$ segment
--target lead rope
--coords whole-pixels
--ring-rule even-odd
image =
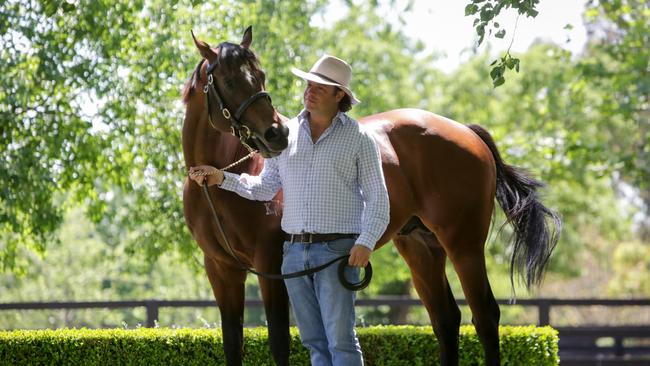
[[[254,269],[246,265],[237,257],[228,240],[223,227],[219,219],[209,194],[207,180],[204,180],[202,187],[212,215],[218,227],[225,244],[226,251],[234,258],[241,268],[249,272],[265,278],[280,280],[293,278],[312,274],[326,268],[339,260],[338,275],[340,283],[347,289],[353,291],[358,291],[367,287],[371,281],[372,275],[372,267],[370,261],[365,268],[365,273],[364,277],[360,282],[354,283],[349,282],[345,277],[346,260],[350,255],[343,255],[329,261],[319,266],[305,270],[286,274],[274,274],[254,271]]]
[[[262,277],[270,279],[281,280],[299,277],[315,273],[324,269],[338,261],[340,261],[338,269],[338,274],[339,280],[344,287],[351,291],[358,291],[367,287],[371,280],[373,272],[370,261],[365,268],[364,278],[359,282],[355,283],[349,282],[345,276],[345,271],[347,263],[348,255],[342,255],[322,265],[305,270],[286,274],[274,274],[254,271],[254,269],[244,264],[235,253],[230,244],[212,201],[207,184],[207,179],[203,179],[202,190],[207,201],[213,218],[216,223],[224,242],[222,246],[239,265],[242,269]],[[223,171],[231,168],[239,164],[252,156],[256,152],[253,151],[245,157],[221,169]],[[214,172],[198,174],[202,176],[214,175]]]

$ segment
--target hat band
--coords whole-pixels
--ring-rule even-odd
[[[310,71],[310,73],[318,76],[326,80],[327,81],[343,86],[343,84],[322,74],[320,73]]]

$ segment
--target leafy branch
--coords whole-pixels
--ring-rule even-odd
[[[494,36],[501,39],[505,37],[506,33],[505,29],[500,28],[500,24],[493,20],[505,9],[512,8],[518,11],[519,17],[523,14],[529,17],[536,17],[538,12],[535,8],[540,0],[472,0],[465,8],[465,16],[476,16],[473,24],[479,37],[478,42],[478,46],[482,43],[486,35],[486,30],[489,37],[494,30]],[[490,75],[495,88],[501,85],[505,82],[505,73],[507,69],[512,70],[519,71],[520,59],[512,57],[510,53],[511,42],[504,56],[499,59],[495,60],[491,63],[492,68]],[[516,28],[516,24],[513,33],[513,41]]]

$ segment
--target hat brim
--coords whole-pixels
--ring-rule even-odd
[[[303,79],[321,84],[329,85],[338,87],[346,93],[350,98],[352,105],[360,103],[360,100],[357,99],[349,88],[345,86],[335,82],[333,82],[313,73],[305,72],[294,67],[292,67],[291,72],[295,75]]]

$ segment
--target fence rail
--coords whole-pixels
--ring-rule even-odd
[[[585,365],[589,364],[610,365],[625,365],[650,364],[650,325],[636,325],[630,326],[575,326],[571,327],[555,326],[560,336],[560,355],[563,365]],[[144,307],[147,315],[146,327],[154,327],[158,318],[160,308],[205,307],[216,307],[214,300],[150,300],[124,301],[55,302],[34,302],[0,303],[0,310],[87,309],[91,308],[112,309]],[[538,299],[524,299],[514,302],[504,299],[496,300],[501,306],[515,306],[536,307],[538,311],[538,325],[553,325],[551,318],[551,309],[555,307],[582,307],[593,306],[616,307],[637,306],[650,307],[650,299],[570,299],[540,298]],[[371,299],[358,299],[355,305],[373,307],[381,305],[395,307],[422,306],[420,300],[406,297],[382,297]],[[262,307],[262,301],[258,299],[250,299],[245,301],[246,307]],[[613,342],[604,346],[597,344],[603,337]],[[458,299],[458,305],[466,305],[465,299]],[[626,340],[637,341],[629,344]]]
[[[30,302],[0,303],[0,310],[35,310],[58,309],[87,309],[94,308],[113,309],[143,307],[147,309],[147,317],[146,326],[153,327],[158,318],[159,308],[200,307],[212,307],[216,306],[215,300],[163,300],[149,299],[148,300],[118,301],[59,302]],[[550,315],[552,307],[568,306],[573,307],[598,306],[612,307],[631,306],[650,306],[650,299],[568,299],[540,298],[538,299],[522,299],[515,302],[505,299],[497,299],[498,304],[502,306],[517,306],[536,307],[538,311],[538,320],[537,325],[551,325]],[[373,307],[384,305],[393,307],[416,306],[423,305],[419,299],[394,296],[396,297],[380,297],[372,299],[357,299],[356,305]],[[247,307],[262,307],[262,301],[258,299],[247,299],[245,303]],[[468,305],[464,299],[457,299],[458,305]]]

